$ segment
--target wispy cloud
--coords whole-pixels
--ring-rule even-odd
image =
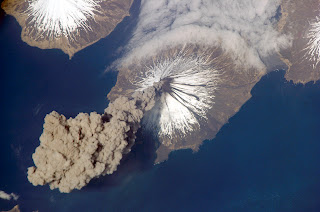
[[[246,63],[251,66],[264,67],[262,59],[272,55],[281,48],[289,46],[291,42],[289,36],[279,34],[275,28],[277,11],[280,4],[280,0],[243,0],[241,1],[235,0],[142,0],[138,24],[128,47],[130,53],[123,60],[129,63],[135,57],[144,57],[172,45],[188,43],[202,43],[206,45],[217,44],[220,46],[240,63]]]
[[[0,198],[6,200],[12,200],[12,199],[16,201],[16,199],[17,201],[19,197],[18,195],[13,193],[9,194],[5,192],[0,190]]]

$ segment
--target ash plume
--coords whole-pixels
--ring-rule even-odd
[[[282,63],[278,57],[278,51],[291,45],[291,37],[278,31],[276,27],[280,0],[263,0],[259,1],[253,0],[186,0],[182,1],[170,0],[142,0],[138,22],[132,37],[127,46],[125,56],[116,63],[118,70],[126,75],[137,75],[137,78],[118,75],[118,79],[123,78],[119,85],[124,85],[133,90],[143,89],[154,82],[163,82],[165,87],[155,107],[147,113],[143,120],[143,126],[157,134],[163,144],[169,146],[201,130],[205,126],[210,114],[215,114],[214,107],[216,100],[217,92],[221,87],[221,81],[227,81],[231,86],[247,76],[259,76],[264,74],[272,68]],[[134,86],[128,86],[124,82],[126,78]],[[152,63],[145,63],[151,59]],[[169,53],[176,49],[173,54]],[[240,76],[233,71],[239,72]]]
[[[130,151],[135,139],[135,134],[140,126],[140,122],[145,112],[151,109],[154,105],[157,91],[161,88],[161,84],[157,83],[144,90],[134,93],[131,98],[125,97],[119,97],[106,108],[104,114],[100,115],[95,112],[89,114],[83,113],[78,114],[75,118],[66,119],[66,117],[54,111],[49,114],[45,117],[44,129],[40,139],[40,146],[36,148],[33,158],[35,166],[28,168],[28,180],[35,186],[49,184],[51,189],[59,188],[60,192],[68,193],[75,189],[80,189],[89,183],[91,179],[102,175],[111,174],[116,171],[122,157]]]
[[[178,135],[183,137],[200,127],[199,121],[207,119],[207,111],[214,105],[215,92],[218,88],[218,86],[222,72],[222,67],[220,64],[219,57],[213,55],[215,48],[210,49],[206,48],[201,52],[194,52],[195,46],[183,46],[178,47],[174,50],[157,58],[151,65],[147,66],[145,71],[140,70],[143,74],[139,73],[133,83],[136,85],[138,90],[142,90],[148,87],[154,83],[163,83],[163,88],[161,93],[157,99],[157,103],[151,111],[147,112],[143,120],[143,124],[147,129],[156,132],[160,138],[164,136],[168,138],[167,142],[172,143],[172,139]]]
[[[214,129],[215,124],[223,122],[224,114],[228,113],[237,109],[231,109],[220,115],[222,108],[237,107],[233,104],[246,95],[247,90],[235,95],[230,92],[233,88],[235,93],[241,88],[245,88],[262,75],[262,71],[254,68],[245,71],[246,66],[235,68],[236,64],[231,55],[227,53],[219,46],[212,46],[187,44],[189,45],[183,45],[173,46],[152,56],[146,57],[127,66],[122,66],[119,73],[117,83],[108,96],[109,99],[114,99],[121,95],[131,94],[130,92],[142,90],[155,83],[162,83],[161,93],[157,96],[155,106],[143,116],[142,127],[145,132],[150,132],[158,139],[160,143],[166,146],[174,145],[183,140],[190,139],[196,134],[210,128]],[[216,123],[212,123],[213,117],[217,119]]]
[[[253,67],[249,69],[244,63],[241,67],[234,59],[232,54],[227,52],[219,45],[185,44],[187,45],[175,45],[160,51],[155,55],[146,56],[132,61],[132,63],[122,65],[119,70],[118,79],[116,84],[108,95],[108,98],[112,100],[122,95],[130,95],[131,92],[142,90],[154,83],[162,83],[161,93],[157,96],[155,106],[144,115],[142,122],[143,132],[153,136],[158,140],[160,145],[157,151],[157,156],[156,163],[166,160],[171,151],[191,148],[196,152],[204,139],[212,139],[229,118],[234,115],[247,100],[251,97],[250,92],[253,87],[265,73],[263,70]]]

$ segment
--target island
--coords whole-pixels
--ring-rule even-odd
[[[282,0],[281,9],[282,16],[278,24],[278,28],[280,32],[284,32],[288,34],[292,37],[292,44],[290,48],[283,49],[279,53],[282,60],[287,64],[288,68],[285,76],[287,80],[292,81],[295,83],[307,83],[311,81],[315,82],[320,79],[320,37],[320,8],[319,10],[320,0],[308,0],[304,1],[292,0]]]
[[[274,62],[274,66],[267,69],[242,66],[218,45],[216,46],[185,44],[185,46],[173,46],[159,52],[155,55],[146,56],[142,59],[133,60],[119,67],[118,79],[116,84],[108,95],[109,100],[112,101],[122,95],[129,96],[137,90],[143,89],[147,83],[162,81],[164,87],[162,96],[157,101],[154,108],[146,113],[142,121],[142,131],[146,133],[152,133],[155,140],[158,144],[155,163],[159,163],[167,159],[170,152],[181,149],[191,149],[196,152],[204,140],[213,139],[223,125],[227,123],[230,117],[237,113],[242,106],[251,96],[251,91],[255,84],[260,81],[261,77],[271,71],[282,69],[286,70],[286,79],[295,83],[305,83],[320,80],[319,66],[320,58],[320,31],[319,0],[300,1],[294,0],[283,0],[279,8],[279,19],[274,26],[280,34],[284,34],[289,38],[291,45],[279,49],[272,58],[273,62],[281,59],[282,63]],[[202,64],[209,72],[204,75],[194,72],[186,72],[182,70],[187,67],[188,62],[193,61],[196,69],[199,64],[199,55],[210,55],[205,59],[208,63]],[[180,73],[167,74],[168,70],[178,71],[182,66]],[[198,91],[207,87],[203,93]],[[214,85],[214,89],[209,87]]]
[[[137,27],[143,31],[135,34],[128,46],[134,50],[125,52],[122,58],[115,62],[118,73],[116,84],[108,95],[110,103],[104,114],[90,113],[81,113],[74,118],[68,118],[54,111],[46,116],[43,133],[40,138],[40,144],[33,155],[35,166],[28,168],[28,179],[34,186],[49,184],[51,189],[59,188],[60,192],[68,193],[76,189],[81,189],[94,178],[115,172],[124,155],[129,153],[136,140],[136,133],[141,126],[144,135],[151,135],[153,144],[157,145],[155,164],[167,160],[170,152],[182,149],[191,149],[196,152],[205,139],[213,139],[219,131],[240,109],[251,97],[251,90],[263,76],[275,70],[286,69],[286,79],[295,83],[305,83],[319,80],[320,24],[320,20],[317,16],[319,1],[308,0],[308,4],[293,0],[283,0],[281,5],[274,7],[274,12],[279,14],[271,17],[259,14],[256,16],[265,17],[266,21],[256,20],[258,24],[246,33],[235,31],[238,27],[227,32],[210,31],[206,28],[182,26],[163,35],[161,29],[159,35],[155,33],[145,39],[145,32],[154,32],[155,28]],[[50,32],[47,27],[37,23],[34,14],[42,13],[33,5],[29,18],[25,18],[26,23],[34,23],[29,27],[25,27],[26,38],[35,37],[46,43],[62,42],[69,44],[64,51],[71,55],[70,51],[78,49],[78,44],[88,43],[96,31],[91,29],[100,29],[99,20],[101,8],[105,8],[101,1],[86,0],[75,9],[68,8],[74,12],[83,7],[80,14],[76,13],[74,17],[81,16],[85,19],[72,19],[79,25],[75,26],[67,24],[57,27],[53,21],[39,18],[53,25],[50,29],[58,29]],[[264,48],[266,43],[274,42],[274,48]],[[256,43],[265,32],[268,36],[260,43]],[[181,39],[188,30],[192,32],[187,39]],[[266,27],[260,33],[251,33],[262,27]],[[216,33],[220,34],[211,40],[206,38]],[[232,33],[225,41],[223,33]],[[30,11],[27,4],[22,11]],[[20,11],[22,7],[15,7],[15,11]],[[142,36],[134,39],[136,34]],[[10,9],[8,2],[5,7]],[[32,26],[39,26],[35,30]]]
[[[208,47],[204,45],[188,44],[189,45],[176,46],[160,52],[153,56],[134,61],[128,65],[120,68],[117,83],[108,95],[111,102],[120,96],[129,96],[137,90],[142,90],[153,83],[162,82],[163,86],[162,93],[157,100],[153,109],[145,114],[142,123],[142,128],[145,133],[152,133],[156,142],[158,140],[159,146],[157,150],[157,157],[154,163],[159,163],[167,159],[171,151],[182,149],[191,149],[196,152],[204,140],[214,138],[220,129],[240,108],[251,96],[250,92],[253,87],[267,71],[264,69],[253,68],[248,69],[245,65],[238,64],[232,57],[218,46],[214,46]]]
[[[15,0],[4,0],[1,6],[6,13],[15,17],[22,28],[21,39],[29,45],[43,49],[61,49],[64,53],[68,54],[71,59],[75,53],[93,44],[110,34],[115,28],[125,17],[131,15],[128,13],[134,0],[81,0],[77,1],[71,0],[31,0],[27,1]]]
[[[3,212],[20,212],[19,206],[17,204],[14,208],[8,211],[0,211]]]

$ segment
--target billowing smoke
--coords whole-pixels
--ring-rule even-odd
[[[263,59],[273,55],[281,48],[289,46],[291,41],[288,36],[279,34],[275,27],[278,16],[277,12],[280,5],[280,0],[244,0],[240,1],[236,0],[186,0],[182,1],[176,0],[142,0],[141,12],[139,17],[139,21],[129,46],[129,56],[125,57],[123,62],[127,63],[131,63],[134,58],[142,58],[147,55],[156,54],[161,49],[165,49],[172,46],[189,43],[220,46],[226,51],[230,52],[239,65],[247,64],[248,67],[256,67],[262,70],[265,66],[262,61]]]
[[[237,64],[232,55],[224,50],[221,46],[216,45],[188,44],[183,45],[175,45],[160,51],[155,55],[146,56],[132,61],[132,63],[122,65],[119,70],[118,79],[116,85],[109,94],[108,98],[112,100],[121,95],[128,95],[132,92],[142,90],[154,83],[162,82],[162,88],[161,93],[157,96],[155,105],[149,112],[148,110],[142,120],[143,132],[148,133],[152,132],[160,144],[157,153],[156,163],[166,159],[171,151],[178,149],[192,148],[195,152],[201,144],[203,140],[212,138],[231,116],[235,114],[239,109],[250,97],[250,92],[253,87],[265,72],[261,69],[252,67],[248,69],[246,65]]]
[[[51,189],[57,188],[62,192],[68,193],[75,189],[80,189],[87,184],[92,179],[101,175],[112,174],[117,168],[124,154],[129,152],[135,140],[135,134],[140,126],[140,122],[145,112],[151,109],[154,105],[157,91],[161,88],[161,84],[154,84],[142,91],[134,93],[131,98],[123,97],[119,97],[106,108],[104,114],[100,115],[94,112],[89,114],[81,113],[74,118],[65,119],[66,117],[55,112],[52,112],[45,117],[44,129],[40,139],[40,144],[33,155],[35,166],[28,168],[28,179],[34,186],[49,184]]]
[[[155,82],[162,82],[164,88],[154,108],[146,113],[142,123],[145,128],[154,132],[158,137],[163,149],[161,157],[174,149],[189,148],[197,149],[201,139],[209,139],[229,119],[249,97],[251,85],[257,82],[262,75],[275,66],[284,64],[279,60],[278,51],[291,45],[291,37],[278,31],[277,24],[280,17],[280,0],[161,0],[142,0],[138,22],[131,39],[126,48],[125,56],[116,63],[119,72],[117,86],[108,97],[124,94],[123,85],[128,90],[141,90]],[[243,92],[238,92],[241,87]]]
[[[112,89],[124,96],[115,98],[102,116],[95,113],[87,114],[80,113],[76,118],[67,119],[54,111],[45,118],[44,131],[40,139],[41,143],[33,156],[35,166],[28,169],[28,179],[35,185],[49,184],[51,189],[58,188],[62,192],[69,192],[74,189],[82,189],[92,178],[113,173],[119,164],[123,154],[128,153],[134,142],[136,132],[144,115],[143,123],[145,127],[156,132],[159,137],[167,137],[160,141],[170,150],[189,147],[196,149],[199,144],[198,139],[208,138],[214,134],[199,130],[204,126],[215,133],[248,98],[251,88],[266,70],[265,58],[272,56],[280,49],[290,45],[290,37],[280,34],[275,28],[280,0],[183,0],[141,0],[141,10],[138,23],[132,38],[127,47],[125,56],[119,61],[118,89]],[[135,92],[132,98],[123,97]],[[192,135],[184,139],[187,134]]]

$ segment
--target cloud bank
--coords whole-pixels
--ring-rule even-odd
[[[213,103],[214,93],[217,88],[218,70],[215,60],[209,61],[210,57],[181,53],[172,58],[161,57],[162,61],[152,61],[157,65],[151,66],[146,78],[141,79],[139,83],[141,91],[135,93],[132,98],[120,97],[110,104],[103,115],[95,113],[88,114],[80,113],[77,117],[68,119],[64,116],[54,112],[46,116],[43,133],[40,138],[40,145],[33,155],[35,166],[28,168],[28,179],[34,186],[49,184],[51,189],[57,188],[62,192],[68,193],[74,189],[80,189],[96,177],[115,172],[124,154],[128,153],[134,143],[136,132],[140,126],[140,122],[146,112],[152,109],[155,104],[156,93],[161,90],[160,101],[151,116],[149,127],[160,129],[167,135],[171,135],[174,130],[180,127],[180,132],[185,133],[192,130],[180,126],[197,125],[194,114],[202,119],[206,119],[206,114]],[[120,62],[120,66],[131,68],[145,59],[157,59],[158,54],[167,50],[189,45],[201,46],[199,52],[208,53],[205,48],[216,47],[222,51],[221,55],[227,55],[231,58],[229,64],[236,64],[232,69],[257,70],[265,71],[266,67],[262,60],[273,55],[280,49],[290,45],[290,37],[280,34],[275,30],[277,10],[280,4],[280,0],[183,0],[142,0],[139,20],[132,38],[127,47],[127,53]],[[163,122],[154,124],[154,120],[163,119]],[[179,108],[171,114],[168,111]],[[213,49],[212,54],[218,54]],[[139,73],[142,69],[136,69]]]
[[[261,59],[271,56],[280,49],[288,46],[292,43],[289,36],[279,34],[275,28],[277,11],[280,5],[280,0],[241,0],[243,1],[234,0],[142,0],[141,10],[138,23],[128,47],[130,53],[123,60],[124,63],[130,63],[135,58],[144,57],[167,47],[187,43],[201,43],[206,45],[217,44],[232,55],[236,61],[260,68],[265,67]]]
[[[6,200],[12,200],[12,199],[16,201],[17,201],[19,197],[18,195],[13,193],[9,194],[5,192],[0,190],[0,198]]]
[[[160,89],[160,84],[156,84],[140,92],[136,92],[131,98],[123,97],[119,97],[106,108],[104,114],[100,115],[94,112],[90,114],[81,113],[74,118],[65,119],[67,118],[54,111],[46,116],[45,120],[43,133],[40,138],[40,144],[33,155],[35,166],[28,168],[28,180],[35,186],[49,184],[51,189],[59,188],[60,192],[68,193],[75,189],[80,189],[84,186],[89,183],[91,179],[102,175],[111,174],[116,171],[122,157],[130,151],[135,139],[135,134],[140,126],[140,122],[145,112],[151,109],[155,102],[156,89]]]

